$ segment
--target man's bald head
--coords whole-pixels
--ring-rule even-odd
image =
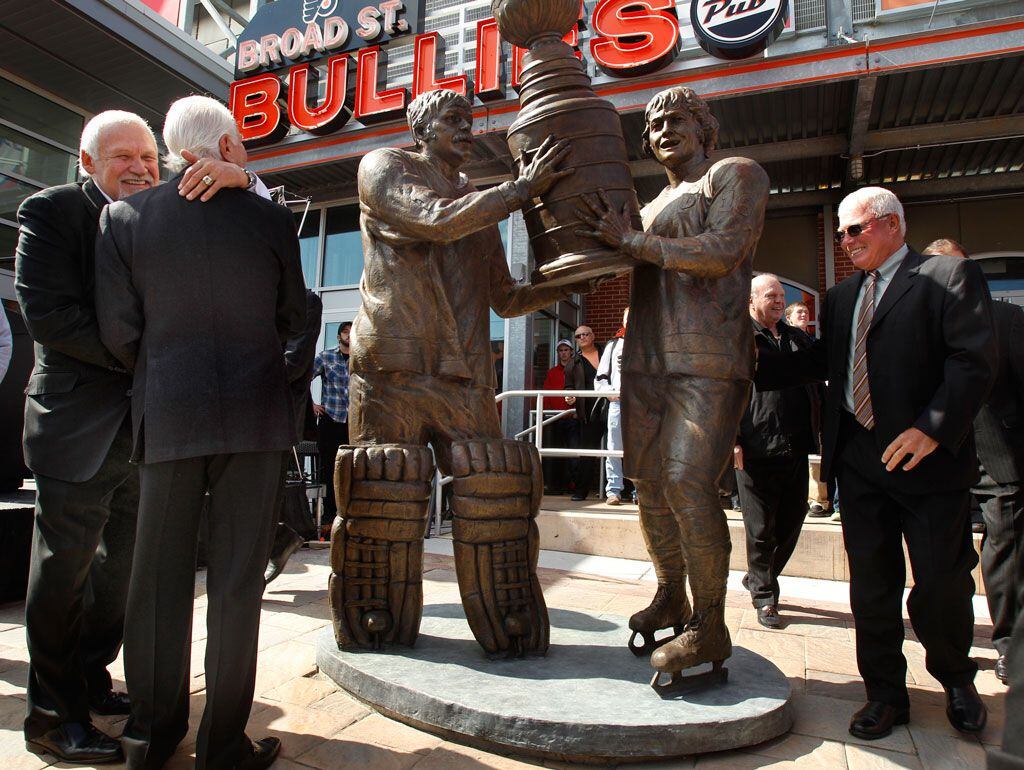
[[[775,330],[785,311],[785,294],[780,280],[775,275],[766,273],[755,276],[751,283],[750,310],[752,318],[765,327]]]

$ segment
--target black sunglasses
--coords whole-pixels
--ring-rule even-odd
[[[583,333],[577,334],[574,335],[576,339],[578,339],[593,335],[592,331],[587,333]]]
[[[860,236],[869,225],[878,220],[892,215],[890,214],[889,214],[874,217],[861,223],[852,225],[845,229],[840,229],[835,232],[835,241],[840,244],[847,235],[852,238]]]

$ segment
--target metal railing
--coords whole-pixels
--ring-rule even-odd
[[[519,440],[525,439],[530,433],[534,434],[534,443],[541,457],[560,457],[564,458],[583,457],[606,458],[623,456],[622,450],[599,449],[543,447],[543,428],[566,415],[575,413],[575,409],[561,410],[546,410],[543,405],[544,399],[550,397],[599,398],[620,396],[619,390],[596,391],[592,390],[535,390],[509,390],[496,395],[495,400],[497,404],[513,398],[535,398],[535,406],[530,411],[532,423],[528,428],[515,434],[514,439]],[[435,536],[442,534],[443,488],[453,480],[452,476],[444,476],[435,467],[435,475],[433,485],[431,512],[431,523],[427,534]],[[599,474],[599,488],[603,488],[603,467]]]

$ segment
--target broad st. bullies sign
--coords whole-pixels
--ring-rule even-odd
[[[334,132],[353,118],[365,125],[400,118],[411,98],[443,87],[483,101],[506,98],[506,84],[517,89],[524,51],[514,45],[506,55],[495,21],[490,18],[477,21],[477,57],[473,74],[446,75],[444,71],[444,40],[438,32],[422,33],[423,0],[356,0],[278,0],[260,9],[239,39],[235,77],[229,103],[249,147],[278,142],[292,125],[311,134]],[[598,0],[588,22],[594,27],[590,42],[590,54],[600,71],[620,78],[651,73],[670,64],[680,52],[680,30],[674,0]],[[720,58],[739,58],[760,52],[780,34],[788,12],[788,0],[692,0],[692,26],[702,47]],[[414,35],[412,88],[390,87],[386,84],[387,44],[396,39]],[[580,59],[579,31],[588,21],[581,0],[579,22],[564,38]],[[509,83],[505,84],[505,56],[509,56]]]

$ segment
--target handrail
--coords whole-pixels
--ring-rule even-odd
[[[545,419],[544,412],[555,412],[543,409],[543,400],[547,397],[566,397],[587,398],[616,397],[621,393],[616,390],[599,391],[593,390],[509,390],[495,395],[496,404],[511,398],[536,398],[535,408],[529,411],[534,417],[534,424],[513,436],[517,440],[532,432],[535,436],[534,443],[541,457],[589,457],[602,458],[623,456],[622,450],[549,448],[543,447],[543,431],[539,429],[576,410],[562,410]],[[452,476],[443,476],[435,467],[435,471],[431,518],[435,535],[441,535],[442,487],[452,482]]]

